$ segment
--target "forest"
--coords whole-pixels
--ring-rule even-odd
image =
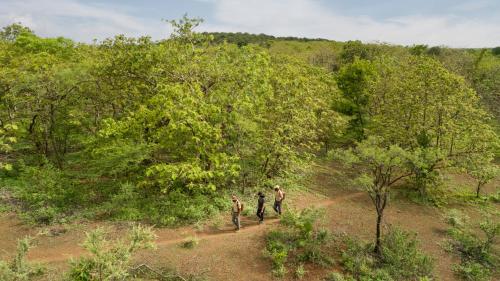
[[[285,187],[287,202],[290,206],[277,224],[263,234],[257,255],[266,261],[266,278],[318,280],[496,280],[500,277],[499,213],[500,189],[500,48],[465,49],[420,45],[407,46],[235,33],[200,33],[193,31],[203,21],[186,17],[170,23],[175,31],[169,38],[155,41],[148,37],[130,38],[121,35],[92,43],[79,43],[63,37],[45,38],[19,23],[6,26],[0,32],[0,214],[14,214],[23,225],[52,232],[82,222],[133,224],[124,239],[115,241],[102,228],[85,234],[83,248],[89,253],[65,266],[65,274],[33,264],[26,258],[35,238],[19,238],[19,246],[0,256],[0,280],[201,280],[206,277],[143,273],[135,255],[154,247],[155,231],[196,227],[224,215],[231,207],[230,195],[237,194],[245,203],[243,215],[252,218],[255,193],[263,190],[271,203],[274,185]],[[333,232],[321,222],[340,218],[308,201],[312,193],[329,193],[320,185],[311,188],[311,175],[321,167],[336,170],[327,177],[366,199],[367,236]],[[438,250],[455,259],[450,279],[435,270],[437,260],[419,247],[421,237],[412,229],[385,224],[386,220],[397,215],[389,209],[397,204],[411,204],[412,212],[437,209],[449,227],[441,234],[448,238]],[[182,251],[194,251],[203,244],[202,234],[185,239]],[[450,188],[450,174],[468,178],[466,188]]]

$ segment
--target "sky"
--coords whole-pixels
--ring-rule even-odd
[[[100,40],[120,34],[134,37],[147,35],[157,39],[168,38],[172,28],[163,20],[179,19],[186,13],[191,17],[203,17],[204,23],[196,30],[201,31],[217,31],[263,33],[278,36],[290,36],[331,39],[340,41],[359,40],[366,42],[380,42],[405,45],[424,44],[432,46],[468,47],[491,47],[500,46],[500,0],[306,0],[97,0],[0,0],[0,27],[16,22],[20,22],[34,30],[38,35],[48,37],[64,36],[80,42],[90,42],[94,39]]]

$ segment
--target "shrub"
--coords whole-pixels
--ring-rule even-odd
[[[122,280],[129,277],[129,267],[132,255],[139,249],[149,249],[154,248],[155,235],[150,228],[138,226],[134,226],[129,233],[126,240],[108,240],[105,229],[99,228],[87,234],[83,247],[88,251],[90,255],[71,262],[71,265],[68,279],[74,281],[90,281],[113,280]]]
[[[491,272],[488,268],[483,265],[479,263],[473,262],[465,262],[458,265],[453,265],[453,270],[461,279],[469,281],[486,281],[490,280],[491,276]]]
[[[73,208],[78,202],[79,195],[77,194],[75,186],[60,170],[54,167],[49,162],[42,165],[44,166],[36,167],[22,166],[20,174],[17,183],[13,190],[14,197],[21,200],[24,213],[22,217],[28,221],[37,224],[51,224],[63,213]]]
[[[329,256],[327,244],[329,236],[328,231],[317,229],[315,225],[317,220],[322,214],[321,210],[313,209],[306,209],[298,213],[291,211],[284,214],[281,221],[283,228],[269,232],[266,238],[267,241],[265,253],[271,260],[273,264],[273,273],[277,276],[282,276],[286,271],[286,263],[300,264],[295,273],[297,275],[297,270],[304,275],[307,273],[303,270],[303,263],[310,263],[324,266],[333,264],[333,259]]]
[[[382,249],[382,257],[381,261],[388,272],[393,278],[402,278],[405,280],[416,280],[420,277],[428,276],[432,276],[433,266],[433,260],[419,249],[419,242],[416,238],[416,234],[407,232],[397,228],[391,228],[390,230],[384,238],[384,246]]]
[[[500,258],[497,250],[494,246],[497,237],[500,233],[500,223],[493,221],[486,213],[486,219],[479,224],[479,228],[482,232],[481,234],[477,233],[474,225],[468,222],[458,224],[453,220],[447,220],[451,227],[448,232],[451,239],[445,244],[446,249],[460,256],[461,260],[460,264],[454,266],[455,273],[461,278],[465,280],[487,280],[497,273],[497,269],[500,263]],[[454,211],[458,214],[461,212]]]
[[[350,238],[346,240],[346,248],[342,253],[342,262],[347,272],[351,274],[354,278],[362,280],[419,280],[419,278],[432,277],[433,265],[433,260],[422,252],[418,247],[418,241],[415,234],[391,227],[384,238],[383,245],[380,257],[373,254],[373,244],[364,244],[357,240]]]
[[[221,211],[219,210],[229,209],[230,205],[230,201],[221,193],[204,194],[200,193],[191,194],[179,191],[173,191],[168,194],[151,196],[131,183],[123,183],[116,195],[112,196],[110,201],[100,206],[97,211],[103,213],[106,217],[110,217],[117,220],[122,220],[135,221],[146,220],[157,225],[166,226],[175,226],[202,221],[215,215]]]
[[[30,264],[26,259],[27,254],[29,250],[33,245],[31,237],[26,237],[23,239],[19,240],[15,257],[11,262],[8,262],[0,260],[0,280],[5,281],[25,281],[32,280],[33,276],[38,276],[43,274],[43,270],[41,267]]]

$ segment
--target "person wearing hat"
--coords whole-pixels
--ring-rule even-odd
[[[264,220],[265,202],[265,194],[264,196],[263,192],[258,192],[258,199],[257,210],[256,214],[259,219],[259,224],[262,224]]]

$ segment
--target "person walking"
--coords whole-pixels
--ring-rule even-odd
[[[258,192],[258,199],[257,210],[256,214],[259,219],[259,224],[262,224],[264,220],[265,202],[265,196],[262,192]]]
[[[241,225],[240,224],[240,214],[242,210],[242,205],[238,198],[234,195],[232,195],[232,221],[236,228],[235,229],[236,231],[240,230]]]
[[[275,195],[275,200],[273,208],[278,214],[279,215],[283,214],[282,213],[282,201],[284,200],[285,196],[285,194],[281,189],[279,185],[277,185],[274,187]]]

